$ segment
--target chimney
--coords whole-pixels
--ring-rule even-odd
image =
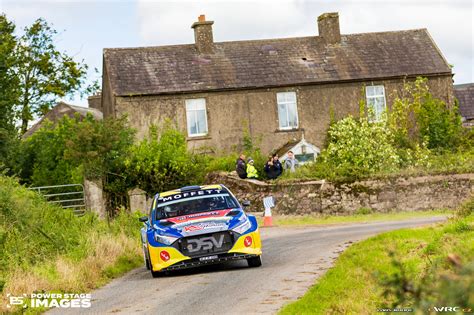
[[[340,43],[341,39],[339,23],[339,17],[337,12],[333,12],[331,13],[324,13],[318,17],[318,26],[319,36],[323,38],[327,44],[333,44]]]
[[[97,93],[88,97],[88,102],[89,108],[93,108],[103,111],[102,106],[102,97],[100,92]]]
[[[192,26],[190,27],[194,29],[195,40],[195,44],[197,49],[199,53],[208,54],[213,52],[214,45],[213,40],[212,26],[214,22],[205,20],[205,15],[200,15],[197,22],[194,22]]]

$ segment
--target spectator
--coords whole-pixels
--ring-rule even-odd
[[[251,158],[248,159],[247,168],[247,178],[252,179],[252,178],[254,179],[258,178],[258,174],[256,169],[254,166],[254,160]]]
[[[245,179],[247,176],[246,166],[245,159],[245,155],[243,154],[241,154],[237,160],[236,163],[236,171],[239,177],[243,179]]]
[[[298,160],[294,157],[294,153],[291,151],[289,151],[287,155],[288,156],[284,163],[284,166],[285,170],[289,170],[288,169],[292,172],[295,172],[297,167],[299,166],[299,164]]]
[[[265,165],[264,169],[268,179],[275,179],[282,174],[283,169],[278,156],[277,154],[273,154],[272,157],[271,155]]]

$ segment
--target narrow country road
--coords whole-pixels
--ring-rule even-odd
[[[416,227],[441,221],[445,218],[436,217],[394,222],[383,222],[317,227],[266,228],[261,229],[263,241],[263,266],[259,268],[248,268],[245,260],[218,266],[208,266],[197,269],[178,272],[161,278],[153,279],[148,271],[143,267],[132,271],[102,288],[92,292],[92,307],[88,309],[77,309],[73,310],[61,309],[51,311],[50,313],[64,314],[71,313],[98,314],[180,314],[274,314],[285,304],[303,295],[307,290],[332,264],[335,258],[350,244],[381,232],[408,227]]]

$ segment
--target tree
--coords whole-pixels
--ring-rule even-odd
[[[24,33],[18,40],[18,44],[16,48],[16,64],[14,76],[19,82],[18,84],[20,96],[16,106],[17,115],[21,122],[21,133],[26,132],[29,122],[37,116],[42,116],[49,111],[59,97],[64,97],[76,92],[87,93],[91,93],[98,86],[95,84],[84,89],[82,89],[85,83],[88,66],[82,62],[77,62],[65,53],[57,50],[54,41],[57,31],[53,29],[45,20],[40,18],[33,23],[30,27],[26,27]]]
[[[12,69],[15,65],[15,48],[17,44],[15,36],[13,34],[15,30],[15,26],[12,22],[8,21],[5,15],[0,15],[0,165],[5,163],[11,147],[11,143],[15,141],[16,132],[15,128],[14,119],[13,106],[17,103],[18,97],[18,81],[16,77],[12,76]]]
[[[126,118],[114,119],[106,119],[102,121],[97,121],[90,115],[83,117],[77,115],[72,118],[65,116],[55,124],[49,122],[21,143],[21,149],[17,157],[17,167],[16,171],[24,183],[35,186],[76,183],[81,183],[84,176],[89,179],[103,179],[107,173],[114,172],[122,164],[133,141],[134,130],[126,126]]]
[[[82,165],[84,169],[84,175],[89,179],[104,179],[108,173],[113,172],[121,167],[128,152],[133,143],[135,130],[127,126],[127,117],[124,116],[118,119],[110,118],[99,121],[94,120],[89,114],[86,119],[79,121],[75,124],[74,128],[65,144],[64,158],[68,161],[76,165]]]

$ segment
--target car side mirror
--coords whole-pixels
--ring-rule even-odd
[[[139,220],[140,222],[144,223],[148,221],[148,217],[146,216],[142,216],[144,217],[140,217]]]
[[[246,200],[245,200],[242,202],[242,206],[245,207],[251,206],[249,205],[251,204],[250,201]]]

